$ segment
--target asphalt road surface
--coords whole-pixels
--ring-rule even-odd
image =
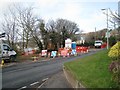
[[[43,61],[29,62],[16,64],[8,67],[3,68],[2,71],[2,88],[15,88],[20,90],[24,88],[39,88],[41,87],[41,83],[42,85],[46,80],[50,78],[56,74],[60,72],[62,72],[63,64],[66,62],[72,61],[78,59],[76,58],[81,58],[95,53],[98,51],[94,50],[86,54],[78,55],[80,56],[64,57],[66,58],[61,57],[52,59],[48,61]]]

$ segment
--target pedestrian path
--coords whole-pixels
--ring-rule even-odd
[[[66,79],[64,74],[63,71],[60,72],[54,75],[50,78],[47,80],[47,82],[40,88],[72,88],[70,84],[68,83],[67,79]]]

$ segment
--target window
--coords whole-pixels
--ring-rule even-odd
[[[10,49],[7,45],[3,45],[3,49],[7,51],[10,51]]]

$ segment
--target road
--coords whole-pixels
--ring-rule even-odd
[[[22,87],[23,88],[29,87],[30,88],[32,83],[34,84],[38,84],[39,87],[41,84],[42,83],[47,79],[58,73],[62,71],[62,67],[65,62],[69,62],[70,61],[78,59],[76,58],[81,58],[95,53],[98,51],[91,51],[91,52],[77,56],[68,57],[62,58],[64,57],[55,58],[51,60],[47,61],[43,61],[31,62],[21,63],[17,64],[7,67],[3,68],[2,71],[2,87],[5,88],[14,88],[18,89]],[[37,88],[36,86],[35,88]]]

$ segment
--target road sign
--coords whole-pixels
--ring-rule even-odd
[[[57,53],[57,51],[52,51],[51,54],[52,57],[56,57]]]
[[[108,37],[109,39],[110,35],[110,32],[106,32],[105,38],[106,37],[107,38]]]

